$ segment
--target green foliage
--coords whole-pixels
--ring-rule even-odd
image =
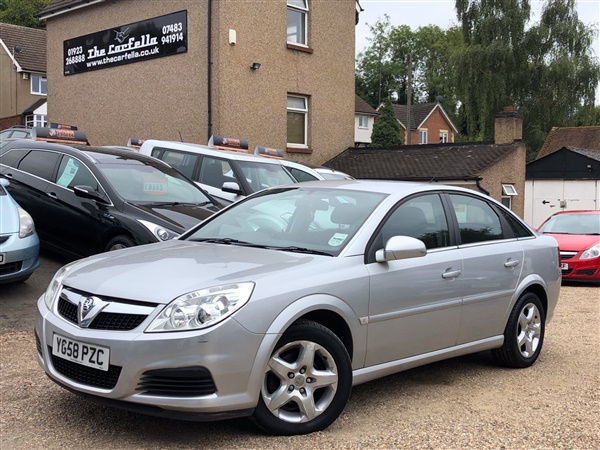
[[[370,45],[358,55],[356,77],[356,93],[376,108],[389,96],[395,103],[406,104],[408,79],[408,55],[411,55],[412,75],[412,92],[411,102],[416,103],[433,102],[441,95],[444,109],[455,119],[458,102],[456,92],[456,57],[463,45],[462,35],[459,28],[452,28],[445,30],[433,25],[422,27],[413,32],[407,25],[391,26],[387,15],[370,28],[373,36],[369,39]]]
[[[50,3],[51,0],[0,0],[0,22],[23,26],[33,28],[45,29],[45,23],[39,20],[36,15],[46,6]]]
[[[402,138],[400,134],[400,125],[397,120],[392,104],[389,98],[386,98],[384,102],[383,106],[380,110],[380,114],[376,119],[371,136],[371,147],[392,147],[402,145]]]

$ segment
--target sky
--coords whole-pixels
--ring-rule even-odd
[[[369,25],[374,25],[379,18],[383,19],[384,14],[389,14],[391,25],[409,25],[413,30],[421,26],[432,24],[437,25],[444,29],[459,24],[454,7],[455,0],[359,0],[360,5],[365,10],[360,13],[359,23],[356,27],[356,53],[362,51],[369,43],[366,38],[370,36]],[[593,25],[597,31],[600,23],[600,0],[576,0],[577,9],[580,20],[589,25]],[[543,0],[532,0],[532,22],[538,22],[541,15]],[[594,47],[595,56],[600,58],[600,44],[597,38]]]
[[[364,11],[360,13],[359,22],[355,29],[356,35],[356,54],[364,50],[369,44],[366,38],[370,36],[370,25],[374,25],[378,19],[383,19],[384,14],[389,14],[391,25],[408,25],[414,30],[421,26],[432,24],[444,29],[459,24],[454,7],[455,0],[358,0]],[[600,26],[600,0],[576,0],[577,9],[580,20],[598,30]],[[541,15],[543,0],[532,0],[532,24],[539,21]],[[596,37],[592,50],[596,58],[600,59],[600,40]],[[600,104],[600,89],[597,89],[596,104]]]

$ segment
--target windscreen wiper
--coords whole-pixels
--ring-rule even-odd
[[[260,244],[255,244],[250,242],[229,238],[198,238],[194,239],[188,239],[191,241],[198,242],[213,243],[231,245],[231,244],[236,245],[249,247],[260,248],[270,248],[272,247]]]
[[[271,248],[275,250],[287,251],[301,253],[313,254],[315,255],[330,256],[332,257],[333,255],[327,252],[312,249],[301,247],[293,246],[283,247],[279,247],[269,246],[269,248]]]

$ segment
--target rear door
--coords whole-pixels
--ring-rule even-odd
[[[55,218],[52,207],[52,203],[45,193],[50,181],[53,177],[61,154],[53,151],[14,149],[2,155],[0,159],[2,165],[2,174],[11,181],[8,189],[13,197],[33,218],[39,238],[44,242],[51,243],[54,239],[51,229]]]
[[[516,233],[502,217],[499,208],[480,198],[467,194],[453,193],[448,195],[451,207],[451,215],[457,227],[460,251],[462,255],[464,273],[462,283],[463,304],[462,315],[458,344],[474,341],[502,334],[505,326],[505,319],[522,272],[524,261],[524,252]]]

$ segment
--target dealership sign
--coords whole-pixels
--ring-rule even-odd
[[[187,52],[187,10],[174,13],[89,34],[63,41],[64,55],[64,74],[69,75],[152,59]]]

